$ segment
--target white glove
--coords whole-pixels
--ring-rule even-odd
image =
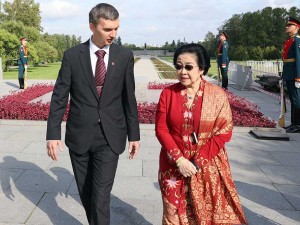
[[[24,65],[24,67],[27,71],[27,65]]]
[[[295,86],[296,88],[300,88],[300,82],[295,82]]]

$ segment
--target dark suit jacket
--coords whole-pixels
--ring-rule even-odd
[[[105,135],[110,146],[115,153],[120,154],[124,151],[126,142],[126,135],[130,141],[138,141],[140,138],[138,117],[136,100],[135,95],[135,86],[133,70],[134,66],[134,59],[131,51],[115,44],[111,45],[109,51],[109,58],[106,77],[100,101],[96,90],[96,86],[92,70],[89,49],[89,41],[86,42],[65,51],[62,63],[52,96],[49,115],[47,125],[47,140],[61,140],[61,123],[68,101],[69,93],[70,95],[70,109],[66,127],[65,141],[70,150],[81,154],[86,152],[90,148],[94,138],[95,132],[99,132],[98,120],[100,118]]]

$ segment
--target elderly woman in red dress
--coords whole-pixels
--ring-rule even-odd
[[[159,170],[159,181],[163,203],[163,225],[182,225],[247,224],[231,174],[230,167],[225,147],[225,143],[231,139],[233,126],[231,111],[226,92],[216,85],[207,82],[201,77],[207,73],[210,66],[210,59],[203,46],[196,44],[188,44],[176,49],[173,61],[176,69],[179,82],[167,88],[162,91],[157,109],[156,120],[156,135],[162,146],[160,155]]]

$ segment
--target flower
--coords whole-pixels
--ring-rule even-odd
[[[14,91],[0,99],[0,119],[30,120],[47,120],[49,112],[50,103],[42,103],[41,101],[34,103],[30,101],[52,91],[54,87],[52,84],[36,84],[22,91]],[[226,91],[232,111],[234,126],[261,127],[276,127],[276,122],[269,119],[260,112],[258,106],[248,101],[244,98],[237,96],[230,92]],[[149,124],[155,123],[155,118],[157,106],[157,103],[151,102],[153,103],[138,103],[138,115],[140,123]],[[161,89],[174,83],[170,82],[166,83],[157,83],[153,82],[148,84],[148,88]],[[64,115],[63,120],[66,121],[69,113],[69,104]],[[184,118],[191,118],[190,112],[184,112]]]
[[[171,176],[170,179],[166,180],[167,184],[168,187],[172,189],[172,188],[176,188],[176,184],[177,186],[179,181],[177,181],[175,176]]]

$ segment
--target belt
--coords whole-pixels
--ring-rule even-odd
[[[295,58],[291,58],[287,59],[283,59],[283,61],[284,63],[289,62],[295,62],[296,61]]]
[[[222,55],[222,53],[218,53],[218,55]]]

